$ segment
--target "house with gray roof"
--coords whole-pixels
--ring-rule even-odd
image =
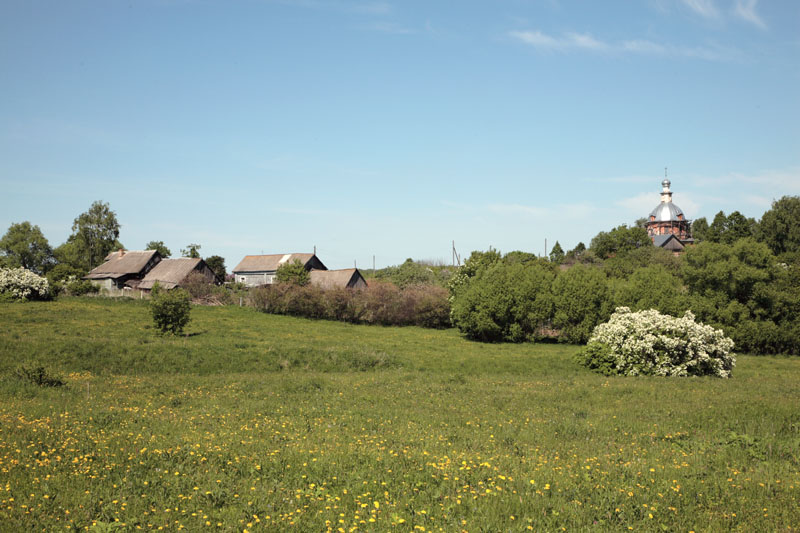
[[[191,275],[196,273],[203,278],[210,284],[217,282],[216,275],[202,258],[192,258],[182,257],[171,259],[163,259],[148,272],[141,281],[135,281],[129,282],[129,286],[146,291],[152,290],[153,287],[157,282],[161,288],[167,289],[171,289],[182,286]]]
[[[84,278],[103,289],[109,290],[125,288],[125,284],[132,280],[140,280],[163,259],[157,250],[135,251],[129,251],[121,249],[107,255],[104,263],[90,271]]]
[[[367,283],[365,279],[357,268],[349,268],[351,269],[329,270],[320,270],[312,269],[310,272],[310,280],[311,284],[325,289],[340,288],[367,288]]]
[[[245,256],[241,262],[233,269],[234,280],[249,286],[269,285],[275,282],[275,276],[278,269],[281,265],[298,261],[309,271],[313,269],[320,270],[329,270],[314,253],[290,253],[288,254],[253,255]]]

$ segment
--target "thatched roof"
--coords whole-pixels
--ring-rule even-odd
[[[93,269],[84,279],[116,279],[128,275],[140,275],[152,259],[156,256],[161,257],[156,250],[138,251],[127,251],[121,250],[119,251],[110,253],[106,258],[106,262]]]
[[[203,260],[199,258],[177,258],[173,259],[165,259],[158,263],[144,278],[136,288],[150,290],[157,281],[161,287],[167,289],[171,289],[182,284],[188,275],[194,271],[202,268],[201,264],[205,264]]]
[[[314,259],[324,267],[319,259],[312,253],[292,253],[288,254],[252,255],[245,256],[243,260],[231,271],[235,272],[272,272],[277,271],[278,267],[286,263],[291,263],[295,261],[300,261],[302,265],[306,265]]]
[[[310,279],[311,283],[324,289],[354,287],[360,280],[364,282],[362,286],[366,286],[366,282],[356,267],[351,269],[331,270],[317,270],[315,269],[310,271]]]

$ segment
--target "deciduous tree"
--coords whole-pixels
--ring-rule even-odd
[[[169,258],[171,255],[171,250],[165,245],[163,241],[149,241],[145,246],[145,250],[154,250],[158,251],[160,255],[164,258]]]
[[[800,254],[800,196],[785,196],[778,200],[773,202],[771,209],[764,213],[758,226],[757,233],[758,240],[767,244],[775,255],[788,254]]]
[[[42,233],[39,227],[26,221],[12,224],[6,233],[0,241],[0,263],[8,268],[22,267],[38,274],[43,274],[54,264],[53,252],[47,240]]]
[[[218,255],[214,255],[205,259],[205,261],[208,266],[215,274],[220,281],[224,281],[227,274],[226,269],[225,262],[224,258]]]
[[[74,245],[75,260],[80,262],[82,267],[89,270],[101,264],[106,256],[114,249],[123,247],[118,241],[120,226],[115,213],[110,209],[109,204],[99,201],[95,201],[87,212],[80,214],[74,221],[72,228],[73,233],[68,240]],[[73,263],[75,267],[80,266]]]
[[[563,262],[565,258],[565,253],[563,249],[557,240],[551,251],[549,255],[550,261],[554,263],[559,264]]]
[[[201,257],[199,252],[201,245],[193,243],[189,243],[186,248],[181,250],[181,255],[184,257],[195,258],[199,258]]]

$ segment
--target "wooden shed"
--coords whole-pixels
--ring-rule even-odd
[[[351,269],[329,270],[310,270],[310,279],[311,283],[324,289],[337,288],[367,288],[367,282],[356,267]]]

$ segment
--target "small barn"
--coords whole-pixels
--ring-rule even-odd
[[[121,249],[107,255],[104,263],[90,271],[84,278],[103,289],[110,290],[115,289],[119,290],[125,288],[126,282],[143,279],[148,272],[161,262],[162,258],[158,251],[154,250],[138,251],[128,251]]]
[[[210,283],[216,282],[216,275],[202,258],[184,258],[164,259],[148,272],[146,276],[140,281],[132,285],[141,290],[148,291],[152,289],[154,284],[158,283],[160,287],[167,289],[172,289],[177,287],[181,287],[189,276],[194,273],[198,273]]]
[[[234,280],[249,286],[267,285],[274,283],[277,270],[281,265],[298,261],[309,271],[314,270],[327,270],[327,268],[314,253],[292,253],[288,254],[254,255],[247,255],[233,270]]]
[[[310,270],[310,283],[323,289],[340,288],[367,288],[367,283],[365,279],[357,268],[350,269],[330,270]]]

